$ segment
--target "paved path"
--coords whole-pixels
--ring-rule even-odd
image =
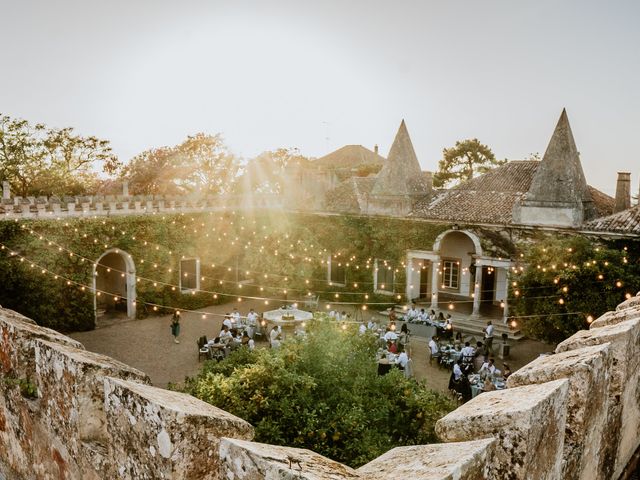
[[[141,370],[149,375],[153,384],[160,387],[166,387],[168,383],[181,383],[186,376],[194,376],[202,365],[198,360],[197,339],[203,335],[213,339],[220,330],[224,313],[232,310],[234,303],[208,307],[202,310],[216,315],[202,319],[199,314],[182,313],[180,344],[174,344],[170,329],[171,315],[156,316],[138,320],[125,320],[93,331],[72,333],[71,337],[83,343],[88,350],[105,354]],[[434,364],[428,365],[427,339],[416,335],[412,335],[410,355],[413,359],[415,376],[420,380],[424,380],[429,387],[446,392],[450,373]],[[553,346],[530,340],[523,340],[512,346],[509,364],[513,371],[537,357],[539,353],[553,350]],[[243,315],[252,307],[259,311],[264,310],[264,304],[259,301],[245,301],[236,304]],[[258,342],[258,347],[267,347],[267,342]],[[497,360],[497,364],[500,369],[503,362]]]

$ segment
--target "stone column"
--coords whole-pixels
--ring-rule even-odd
[[[406,267],[406,290],[405,292],[407,300],[407,303],[410,303],[411,301],[413,289],[410,287],[413,285],[414,277],[412,270],[413,258],[410,254],[407,254]],[[374,283],[377,283],[377,276],[374,271]]]
[[[129,188],[128,190],[129,185],[128,180],[124,180],[122,183],[122,195],[126,197],[130,196],[129,195]]]
[[[438,275],[439,263],[432,260],[431,263],[431,295],[432,293],[431,302],[431,309],[435,310],[438,309],[438,293],[439,277]]]
[[[8,181],[3,181],[2,184],[2,192],[3,190],[2,198],[5,199],[11,199],[10,184]]]
[[[479,265],[477,261],[475,265],[476,266],[474,282],[474,291],[473,304],[472,317],[478,317],[481,301],[481,295],[482,273],[482,265]]]

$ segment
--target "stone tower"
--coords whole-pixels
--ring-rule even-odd
[[[566,111],[563,109],[543,158],[534,175],[530,188],[514,211],[514,221],[521,224],[569,227],[576,227],[594,216],[593,202],[588,188],[571,129]]]
[[[404,120],[402,120],[386,161],[382,169],[378,174],[372,191],[372,195],[406,195],[423,194],[426,190],[426,183],[423,176],[419,162],[417,158]]]
[[[373,214],[381,214],[397,216],[403,216],[409,213],[416,199],[429,193],[428,185],[417,158],[404,120],[402,120],[386,161],[377,176],[368,199],[367,212]]]

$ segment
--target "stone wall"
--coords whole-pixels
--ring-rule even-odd
[[[554,355],[539,358],[517,371],[508,379],[508,389],[479,395],[438,421],[436,431],[445,444],[398,447],[356,470],[306,450],[251,442],[253,428],[242,420],[192,397],[151,387],[145,374],[104,356],[87,352],[80,344],[56,332],[35,325],[32,321],[7,309],[0,309],[0,478],[87,479],[110,478],[141,479],[360,479],[375,480],[409,478],[424,480],[529,479],[572,479],[607,480],[620,478],[640,445],[640,293],[594,321],[589,331],[580,331],[559,345]]]
[[[11,220],[19,218],[38,218],[83,217],[166,213],[213,211],[232,209],[263,208],[282,208],[284,204],[283,196],[261,194],[249,196],[236,195],[191,197],[163,196],[133,196],[123,195],[59,197],[23,197],[2,198],[0,205],[0,220]]]

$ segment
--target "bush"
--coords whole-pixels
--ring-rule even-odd
[[[378,376],[375,360],[376,345],[374,337],[357,335],[355,328],[343,331],[333,322],[317,320],[310,326],[306,337],[287,340],[279,349],[239,350],[220,363],[207,362],[198,376],[186,382],[185,391],[254,424],[257,441],[310,449],[356,468],[396,446],[427,443],[437,441],[434,431],[435,421],[456,407],[447,397],[403,376],[402,372],[394,370],[385,376]]]

